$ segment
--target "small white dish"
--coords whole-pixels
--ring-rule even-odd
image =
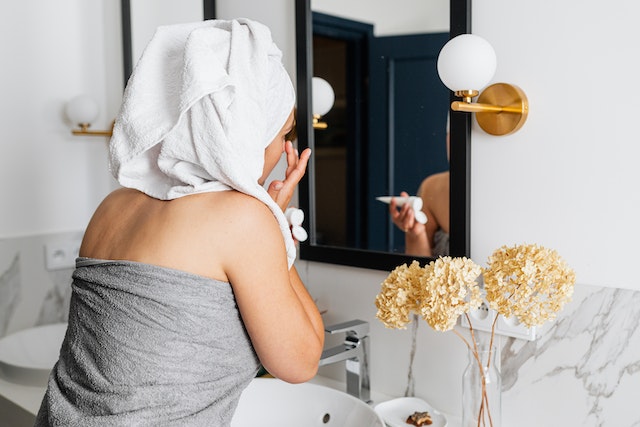
[[[417,411],[423,412],[428,411],[431,416],[433,423],[428,427],[447,427],[447,422],[446,417],[436,410],[423,400],[415,397],[404,397],[382,402],[376,405],[374,409],[381,417],[389,427],[407,427],[411,425],[406,423],[408,417]]]

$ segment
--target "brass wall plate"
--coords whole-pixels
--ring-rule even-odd
[[[476,112],[476,118],[479,125],[484,131],[490,134],[499,136],[506,135],[513,133],[520,129],[527,119],[529,107],[527,98],[525,94],[519,87],[505,83],[496,83],[486,88],[479,96],[477,100],[478,104],[489,104],[497,106],[504,107],[506,111],[497,112]]]

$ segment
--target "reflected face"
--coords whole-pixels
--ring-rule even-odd
[[[289,139],[291,137],[292,131],[295,125],[294,114],[294,110],[292,110],[284,125],[270,144],[269,144],[265,150],[265,160],[263,169],[263,173],[258,182],[262,186],[269,175],[277,164],[285,150],[285,144]]]

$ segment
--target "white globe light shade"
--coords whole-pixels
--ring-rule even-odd
[[[497,62],[495,51],[489,42],[481,37],[471,34],[462,34],[452,39],[446,43],[440,52],[437,63],[438,72],[441,80],[451,91],[479,90],[485,87],[494,76]]]
[[[92,98],[86,95],[79,95],[68,101],[65,108],[65,112],[70,121],[74,124],[90,124],[98,117],[99,111],[97,102]]]
[[[312,113],[323,116],[330,111],[334,104],[335,100],[335,94],[333,89],[327,81],[318,77],[312,77]]]

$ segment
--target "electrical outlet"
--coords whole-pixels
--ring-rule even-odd
[[[478,330],[487,331],[491,331],[492,325],[495,318],[496,312],[490,309],[487,303],[483,301],[479,308],[470,312],[469,313],[469,319],[472,324],[474,329]],[[469,324],[465,315],[463,318],[466,324],[463,326],[469,327]]]
[[[510,336],[527,340],[532,341],[536,339],[536,328],[534,327],[527,328],[525,325],[521,324],[517,318],[512,316],[513,317],[506,318],[501,315],[498,319],[496,327],[496,333],[498,334]]]
[[[495,334],[500,335],[513,337],[532,341],[536,339],[536,332],[535,327],[529,328],[521,324],[517,319],[513,317],[506,319],[503,315],[498,315],[498,319],[495,330]],[[487,301],[483,300],[479,308],[468,313],[474,330],[490,332],[497,312],[489,308]],[[469,328],[469,323],[466,316],[461,316],[460,325]]]
[[[71,239],[69,240],[53,242],[45,244],[45,265],[47,270],[56,270],[68,268],[73,268],[75,265],[75,261],[78,256],[81,243],[81,239]]]

